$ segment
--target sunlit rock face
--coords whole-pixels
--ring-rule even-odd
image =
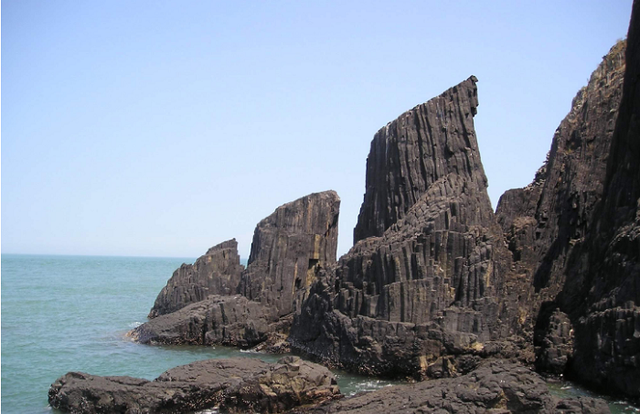
[[[513,320],[501,320],[504,278],[509,268],[510,255],[505,246],[486,191],[487,180],[482,167],[473,122],[478,104],[476,78],[471,77],[435,98],[410,110],[380,130],[374,137],[367,163],[367,187],[354,235],[357,243],[334,267],[325,271],[294,322],[290,340],[294,347],[328,363],[372,374],[412,376],[417,378],[447,376],[474,368],[481,353],[488,352],[484,344],[510,334],[515,329]]]

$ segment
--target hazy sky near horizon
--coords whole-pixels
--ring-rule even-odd
[[[373,133],[403,112],[473,75],[478,77],[479,108],[474,122],[494,208],[504,190],[527,185],[544,160],[557,126],[570,109],[571,101],[615,41],[626,36],[632,0],[594,1],[366,1],[269,1],[84,1],[2,0],[2,30],[2,253],[19,253],[197,257],[217,243],[236,237],[242,257],[248,257],[254,226],[278,206],[313,192],[335,189],[341,197],[339,255],[352,246],[352,234],[364,193],[366,159]]]

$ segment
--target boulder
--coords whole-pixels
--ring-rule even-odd
[[[128,377],[104,377],[75,372],[68,373],[55,381],[49,391],[49,403],[54,408],[69,413],[124,413],[128,414],[159,413],[182,413],[215,408],[230,412],[252,412],[269,413],[282,412],[300,405],[317,403],[340,396],[334,375],[325,368],[293,357],[285,357],[273,365],[253,358],[236,358],[224,360],[204,360],[171,369],[152,381]]]

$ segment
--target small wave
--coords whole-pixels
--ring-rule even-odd
[[[562,386],[561,389],[564,390],[568,390],[573,388],[570,386]]]
[[[139,322],[135,321],[137,322],[133,322],[129,324],[128,323],[128,327],[134,329],[143,324],[141,323],[143,322]]]
[[[240,353],[256,354],[260,354],[261,353],[253,349],[240,349]]]
[[[203,409],[205,410],[195,412],[195,414],[219,414],[219,410],[216,408],[211,408],[207,409]]]

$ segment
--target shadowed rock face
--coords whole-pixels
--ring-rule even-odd
[[[614,46],[593,74],[588,85],[580,90],[573,101],[571,111],[556,130],[546,163],[540,168],[531,184],[524,188],[507,191],[500,199],[496,214],[505,234],[517,273],[524,274],[528,284],[535,288],[528,293],[528,302],[533,303],[529,325],[538,315],[538,308],[542,302],[554,300],[564,285],[567,271],[577,264],[571,261],[572,253],[581,248],[594,220],[595,207],[603,197],[606,166],[621,97],[625,65],[624,53],[625,43],[621,42]]]
[[[273,365],[253,358],[237,358],[225,360],[205,360],[174,368],[162,374],[153,381],[129,377],[103,377],[73,372],[66,374],[51,385],[49,392],[49,402],[52,407],[68,412],[81,414],[106,413],[185,413],[218,407],[226,412],[252,412],[269,413],[282,412],[300,405],[318,403],[338,396],[339,392],[334,375],[324,367],[303,361],[295,357],[285,357]]]
[[[199,257],[193,265],[185,264],[175,271],[165,287],[160,292],[149,314],[150,318],[176,311],[192,303],[198,302],[206,298],[210,295],[236,295],[241,274],[245,267],[240,264],[236,240],[232,239],[210,248],[205,255]]]
[[[130,332],[129,336],[138,342],[146,344],[170,344],[174,345],[189,344],[210,345],[217,344],[247,348],[267,340],[269,333],[277,331],[279,319],[274,310],[239,295],[231,296],[225,296],[213,295],[204,300],[189,305],[174,312],[159,316],[141,325]]]
[[[507,315],[501,321],[502,298],[504,294],[503,278],[508,271],[510,256],[506,249],[486,191],[487,181],[482,168],[472,120],[477,106],[476,79],[472,77],[443,94],[407,112],[376,134],[368,161],[367,191],[355,232],[357,238],[363,238],[332,269],[328,269],[295,319],[290,338],[293,347],[328,363],[370,374],[413,376],[446,376],[457,370],[470,370],[478,364],[477,356],[484,351],[484,343],[511,334],[516,329],[515,316]]]
[[[638,75],[640,68],[638,61],[638,2],[635,3],[628,39],[615,45],[574,100],[571,111],[556,131],[547,162],[538,172],[532,184],[523,189],[510,190],[502,196],[496,212],[513,256],[515,269],[534,288],[522,293],[530,304],[526,326],[529,330],[535,323],[536,368],[555,374],[563,373],[603,389],[636,397],[640,396],[640,342],[638,335],[640,316],[638,284],[640,280],[638,237],[640,227],[636,214],[640,193],[639,132],[637,119],[639,111]]]
[[[588,266],[587,271],[577,267],[568,275],[562,298],[562,307],[570,309],[575,329],[575,351],[570,373],[596,386],[615,392],[620,392],[638,398],[640,394],[640,119],[640,1],[635,0],[627,39],[626,66],[622,98],[613,136],[604,185],[604,196],[595,213],[595,219],[580,256],[580,262]]]

